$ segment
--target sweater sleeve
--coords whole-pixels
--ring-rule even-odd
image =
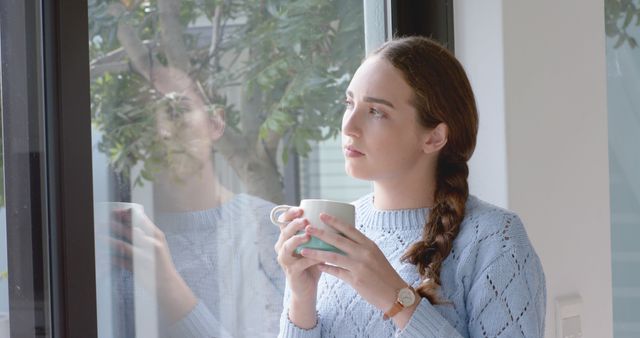
[[[466,298],[466,302],[468,318],[467,329],[459,332],[431,305],[427,299],[422,299],[406,327],[397,333],[398,337],[477,337],[498,336],[535,338],[544,336],[544,323],[546,296],[546,290],[544,284],[544,276],[541,265],[537,256],[530,246],[516,246],[504,251],[489,264],[475,279]]]
[[[321,321],[318,315],[316,317],[316,326],[310,329],[304,329],[297,326],[289,320],[289,313],[290,291],[288,287],[286,287],[283,302],[283,310],[280,319],[280,329],[279,333],[278,338],[321,338]]]
[[[510,248],[497,257],[485,270],[476,277],[467,298],[467,312],[469,317],[468,330],[471,337],[499,336],[536,338],[544,336],[544,326],[546,302],[546,290],[542,266],[538,257],[530,245],[518,245]]]
[[[211,337],[219,337],[221,338],[232,337],[232,335],[224,329],[224,328],[204,304],[199,300],[197,304],[189,314],[173,325],[168,330],[168,337],[181,337],[188,338]]]
[[[396,337],[409,338],[439,337],[458,338],[463,338],[460,334],[434,307],[426,298],[422,298],[411,318],[403,330],[399,330],[396,334]]]

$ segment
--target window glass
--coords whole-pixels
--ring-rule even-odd
[[[324,198],[350,202],[370,189],[368,184],[349,179],[344,172],[339,136],[345,88],[364,55],[363,2],[319,0],[281,1],[163,0],[89,0],[89,29],[96,249],[96,271],[99,337],[213,336],[275,337],[281,312],[284,279],[273,249],[280,230],[269,221],[269,212],[275,204],[296,203],[302,198]]]
[[[614,338],[636,337],[640,336],[640,267],[640,247],[637,242],[640,236],[640,154],[637,149],[638,137],[640,130],[640,102],[636,91],[640,88],[640,49],[637,44],[640,39],[640,32],[636,23],[640,18],[640,1],[622,1],[605,0],[605,11],[607,67],[610,190],[613,304]]]

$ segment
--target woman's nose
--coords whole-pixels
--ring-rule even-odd
[[[361,129],[359,125],[359,115],[357,106],[351,109],[347,109],[343,115],[342,126],[342,134],[352,137],[359,137],[361,134]]]

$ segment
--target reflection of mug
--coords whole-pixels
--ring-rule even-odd
[[[355,207],[351,204],[327,200],[315,199],[303,199],[299,207],[304,210],[303,216],[308,220],[310,224],[318,228],[327,231],[336,231],[321,221],[319,215],[323,213],[331,215],[343,222],[352,226],[355,224]],[[310,240],[296,248],[295,252],[299,253],[302,248],[307,248],[342,253],[342,251],[331,245],[324,242],[317,238],[312,236]],[[292,206],[280,205],[273,208],[270,215],[272,223],[279,225],[283,225],[287,223],[278,221],[278,216],[282,213],[287,211]],[[300,230],[299,234],[304,232]]]
[[[114,280],[121,277],[120,273],[111,275],[106,278],[97,278],[98,308],[99,318],[104,319],[101,332],[109,333],[113,327],[105,327],[110,324],[117,328],[116,318],[111,318],[113,307],[120,302],[121,292],[116,285],[122,288],[129,288],[133,291],[134,315],[136,337],[159,337],[158,324],[158,302],[156,290],[156,267],[155,248],[141,237],[140,233],[132,230],[136,228],[140,229],[143,233],[147,233],[144,208],[141,204],[124,202],[103,202],[94,204],[94,218],[96,238],[96,261],[111,267],[113,257],[122,255],[111,247],[111,240],[120,240],[132,246],[131,258],[133,279],[132,284],[124,285],[125,280]],[[115,231],[111,226],[116,223],[123,226],[117,226]]]
[[[140,227],[140,223],[144,214],[144,208],[141,204],[124,202],[101,202],[94,205],[94,217],[96,226],[101,227],[95,230],[100,230],[105,231],[109,229],[112,222],[116,221],[124,226],[128,234],[111,234],[117,237],[128,237],[129,241],[131,238],[131,229],[134,227]],[[117,213],[126,217],[116,217],[116,213]]]

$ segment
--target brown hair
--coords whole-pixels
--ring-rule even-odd
[[[447,49],[430,39],[422,37],[409,37],[392,40],[384,44],[372,54],[389,62],[397,69],[401,71],[406,81],[414,90],[413,105],[417,110],[418,122],[426,128],[434,128],[442,122],[448,126],[447,142],[440,152],[437,165],[437,180],[434,203],[423,231],[422,238],[413,244],[402,257],[403,261],[416,265],[422,281],[416,292],[435,304],[444,302],[437,296],[440,283],[440,272],[442,264],[451,251],[453,241],[456,237],[465,213],[465,204],[469,194],[467,179],[469,174],[467,163],[475,148],[478,125],[478,117],[474,96],[468,79],[462,66]]]

